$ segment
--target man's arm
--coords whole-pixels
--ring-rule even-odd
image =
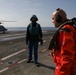
[[[29,27],[28,25],[26,32],[26,44],[28,44],[29,36]]]
[[[42,46],[43,42],[43,38],[42,40],[43,36],[42,29],[40,25],[39,26],[39,40]]]
[[[39,37],[42,38],[43,36],[42,29],[40,25],[39,26]]]

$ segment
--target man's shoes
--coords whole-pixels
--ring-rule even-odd
[[[28,63],[30,63],[32,59],[28,59],[27,62]]]
[[[40,67],[39,63],[33,63],[38,67]]]
[[[32,60],[28,60],[27,63],[30,63],[31,61]]]
[[[27,63],[30,63],[30,60],[28,60]]]

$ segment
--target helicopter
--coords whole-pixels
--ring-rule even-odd
[[[9,29],[6,29],[2,24],[1,26],[2,22],[0,22],[0,32],[6,33],[5,32]]]
[[[4,23],[2,22],[15,22],[17,21],[0,21],[0,32],[4,33],[3,34],[9,29],[5,28],[2,24]]]

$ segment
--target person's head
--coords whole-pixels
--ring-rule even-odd
[[[57,10],[53,12],[52,17],[52,22],[54,23],[55,27],[59,27],[61,23],[62,24],[66,19],[67,21],[67,16],[64,10],[63,10],[59,8],[57,9],[55,9]]]
[[[38,19],[36,15],[34,15],[29,19],[33,22],[39,21],[38,20]]]

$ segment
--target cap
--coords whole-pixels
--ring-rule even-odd
[[[35,18],[37,22],[38,20],[38,19],[36,15],[33,15],[30,19],[32,22],[32,18]]]

